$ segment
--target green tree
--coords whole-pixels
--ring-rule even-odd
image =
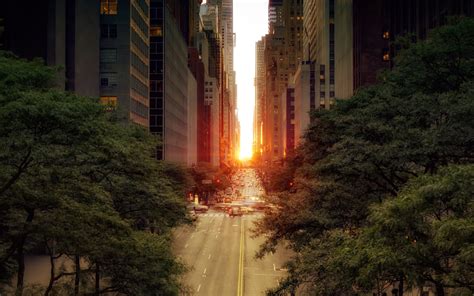
[[[183,268],[172,255],[170,246],[167,242],[171,228],[187,222],[184,199],[186,172],[173,165],[155,162],[151,157],[158,141],[142,128],[128,124],[114,112],[99,104],[97,99],[86,98],[54,89],[55,70],[43,66],[40,61],[29,62],[1,53],[0,58],[0,213],[0,268],[3,280],[8,283],[13,274],[17,274],[16,294],[22,295],[24,288],[25,255],[36,249],[45,248],[52,264],[50,284],[44,288],[46,296],[58,290],[57,281],[74,277],[72,292],[76,295],[90,291],[99,294],[109,291],[131,291],[135,295],[148,295],[157,290],[167,295],[176,295],[180,287],[177,279]],[[66,256],[75,262],[75,271],[55,271],[55,261]],[[120,278],[121,271],[130,273],[134,270],[141,270],[137,277],[141,284]],[[101,287],[101,283],[110,283],[105,287]]]
[[[380,250],[397,258],[399,270],[409,276],[409,280],[420,285],[429,282],[436,287],[437,295],[445,295],[445,288],[466,288],[471,294],[474,290],[474,257],[472,252],[474,247],[474,164],[465,166],[450,166],[443,168],[436,175],[423,175],[409,182],[408,186],[402,190],[397,198],[385,201],[371,210],[371,226],[364,230],[364,240],[368,243],[375,243],[375,248]]]
[[[363,228],[371,225],[370,210],[372,206],[396,198],[410,179],[427,174],[434,174],[445,165],[472,163],[474,156],[474,20],[465,18],[454,20],[450,25],[434,30],[426,41],[406,45],[397,57],[394,69],[382,74],[380,83],[370,88],[359,90],[351,99],[337,102],[331,110],[320,110],[312,113],[312,123],[305,137],[305,143],[298,149],[295,163],[296,171],[288,171],[294,181],[294,194],[285,189],[274,200],[279,210],[269,214],[257,225],[257,233],[266,233],[268,238],[262,247],[260,255],[273,250],[280,240],[287,240],[298,255],[288,281],[294,286],[303,283],[318,295],[325,295],[327,282],[338,288],[349,287],[356,292],[378,288],[378,283],[399,281],[402,293],[404,280],[412,281],[412,270],[396,273],[402,259],[371,249],[371,240],[359,246],[359,237]],[[310,282],[298,268],[300,264],[320,271],[319,263],[330,275],[339,265],[358,270],[364,276],[356,277],[347,273],[341,273],[331,281],[316,277]],[[337,234],[344,234],[344,242],[353,245],[348,249],[361,250],[352,255],[333,244],[334,248],[327,245],[342,240]],[[370,263],[379,261],[373,268],[363,269]],[[345,266],[351,262],[355,265]]]

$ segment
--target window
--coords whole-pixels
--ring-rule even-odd
[[[150,27],[150,36],[155,37],[161,37],[162,35],[162,28],[159,26],[154,26]]]
[[[117,96],[101,96],[100,99],[100,103],[105,106],[106,106],[106,110],[109,111],[115,110],[117,105]]]
[[[102,24],[101,27],[101,38],[105,39],[106,38],[117,38],[117,25],[115,24]]]
[[[388,49],[384,49],[383,52],[383,56],[382,54],[383,61],[390,61],[390,53]]]
[[[383,39],[388,40],[390,39],[390,32],[388,31],[384,31],[382,35]]]
[[[117,60],[117,50],[115,49],[101,49],[100,52],[100,63],[115,63]]]
[[[104,73],[100,73],[100,78],[101,86],[104,87],[108,87],[117,86],[117,73],[113,72],[102,72]]]
[[[103,15],[117,15],[117,4],[118,0],[100,0],[100,13]]]

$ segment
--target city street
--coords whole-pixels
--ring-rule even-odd
[[[282,267],[288,255],[287,251],[283,248],[273,255],[269,255],[262,259],[255,259],[255,254],[259,246],[263,242],[263,238],[252,238],[253,223],[263,215],[262,213],[245,214],[241,217],[230,217],[224,212],[210,210],[206,213],[198,214],[198,219],[194,227],[184,227],[176,231],[175,238],[175,248],[177,255],[192,269],[185,275],[185,282],[194,295],[264,295],[266,290],[276,286],[285,273]],[[254,193],[260,190],[252,170],[250,175],[243,176],[242,181],[244,185],[240,190],[245,193]],[[244,198],[250,198],[244,194]]]

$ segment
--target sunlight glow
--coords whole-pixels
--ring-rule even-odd
[[[243,160],[252,158],[253,138],[253,123],[255,100],[255,88],[254,84],[255,72],[255,44],[268,30],[268,0],[234,0],[234,31],[236,34],[236,47],[234,53],[234,67],[237,77],[237,97],[238,113],[240,124],[240,146],[239,159]]]

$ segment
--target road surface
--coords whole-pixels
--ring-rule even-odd
[[[253,223],[261,217],[261,213],[248,214],[241,217],[229,217],[226,213],[210,210],[206,213],[198,214],[198,219],[195,227],[184,227],[175,232],[175,252],[192,269],[185,275],[185,282],[193,295],[213,295],[252,296],[265,295],[265,291],[278,285],[278,281],[286,275],[282,267],[289,255],[288,251],[283,248],[273,255],[268,255],[263,259],[255,259],[254,257],[259,245],[263,242],[263,238],[252,238]],[[247,187],[258,186],[256,179],[252,182],[246,180],[241,192],[249,192],[253,193],[257,190]]]

